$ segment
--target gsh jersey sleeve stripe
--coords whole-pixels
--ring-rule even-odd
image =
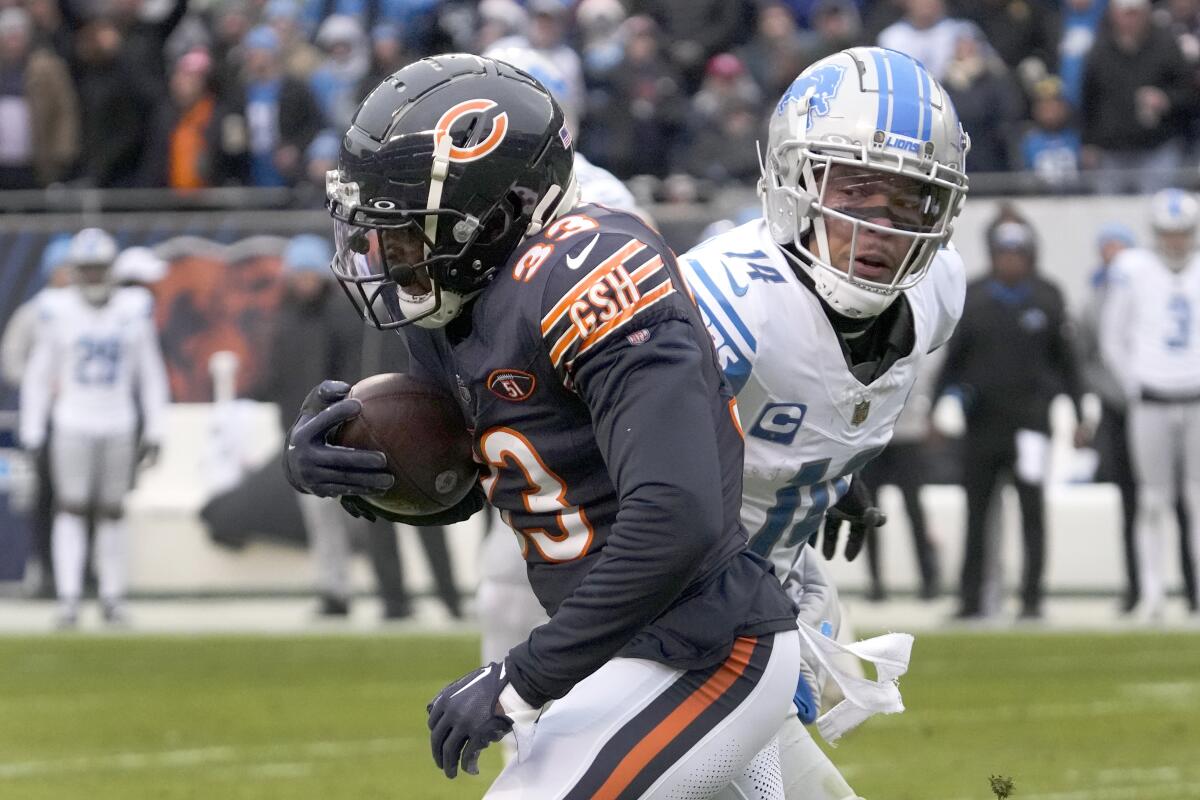
[[[568,311],[573,304],[584,298],[588,291],[606,277],[606,276],[646,247],[644,243],[635,239],[629,241],[594,269],[590,271],[569,291],[562,298],[542,320],[541,329],[543,336],[549,334],[555,325]]]

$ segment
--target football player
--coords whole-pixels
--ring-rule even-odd
[[[535,80],[506,64],[471,55],[443,55],[415,62],[386,79],[361,105],[344,140],[338,167],[328,178],[328,202],[336,223],[335,272],[365,318],[380,328],[400,330],[412,354],[413,371],[458,397],[488,474],[478,490],[449,512],[404,523],[450,522],[471,515],[486,499],[506,517],[526,558],[529,580],[550,619],[504,657],[449,684],[428,707],[434,761],[449,776],[474,771],[480,750],[514,729],[519,754],[494,783],[487,797],[677,797],[774,797],[780,788],[774,734],[789,712],[800,666],[795,610],[765,560],[749,551],[739,517],[742,451],[734,400],[720,375],[712,345],[665,242],[636,217],[595,205],[578,205],[569,132],[558,104]],[[383,454],[329,446],[327,433],[361,409],[344,384],[326,382],[314,390],[289,435],[285,466],[295,487],[315,494],[339,497],[355,513],[377,514],[366,498],[392,484]]]
[[[842,520],[852,519],[845,555],[854,558],[873,519],[864,485],[851,477],[886,446],[925,357],[949,339],[964,308],[965,276],[961,259],[947,244],[967,189],[964,161],[970,144],[947,94],[917,60],[882,48],[852,48],[825,58],[804,70],[783,96],[771,116],[760,185],[764,217],[714,237],[681,256],[679,261],[716,345],[721,368],[735,391],[746,434],[745,484],[741,514],[753,551],[773,558],[790,594],[803,605],[821,573],[805,544],[825,528],[825,556],[834,554]],[[780,734],[787,798],[843,798],[855,796],[799,723],[814,718],[820,684],[810,671],[797,694],[798,717]],[[821,656],[805,647],[804,662],[819,674]],[[836,733],[845,726],[830,718],[822,728]]]
[[[126,528],[123,517],[123,502],[132,485],[136,465],[152,463],[158,451],[168,396],[166,371],[151,314],[153,300],[142,288],[115,288],[110,271],[118,252],[114,239],[102,230],[89,228],[73,236],[65,258],[76,272],[74,284],[48,296],[39,308],[38,335],[21,387],[21,439],[24,447],[35,452],[45,444],[49,423],[54,424],[50,455],[52,482],[58,508],[52,531],[52,555],[60,605],[59,626],[66,628],[77,626],[86,557],[87,518],[95,519],[95,559],[104,621],[115,625],[126,621],[121,603],[126,589]],[[140,413],[141,435],[137,434]]]
[[[1150,218],[1156,241],[1154,249],[1129,248],[1118,255],[1111,266],[1108,296],[1101,314],[1100,341],[1102,356],[1130,398],[1128,435],[1138,493],[1135,541],[1142,598],[1134,612],[1149,621],[1161,620],[1167,593],[1163,576],[1166,533],[1161,527],[1176,505],[1176,493],[1181,483],[1190,525],[1189,535],[1194,567],[1200,567],[1200,255],[1195,242],[1200,206],[1195,197],[1177,189],[1165,189],[1151,198]]]
[[[480,583],[476,593],[476,608],[480,620],[482,663],[501,660],[511,648],[525,639],[531,630],[546,621],[546,613],[531,590],[519,549],[512,547],[513,531],[498,514],[490,514],[488,530],[481,548]],[[578,100],[557,67],[536,50],[512,45],[488,49],[483,56],[510,64],[535,78],[548,90],[562,108],[568,130],[575,139],[579,130]],[[645,216],[638,208],[630,191],[611,173],[590,163],[582,153],[574,151],[573,162],[580,203],[593,203]],[[504,739],[506,757],[512,757],[511,736]]]

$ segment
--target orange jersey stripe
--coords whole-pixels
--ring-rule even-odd
[[[674,286],[669,282],[664,282],[644,295],[633,305],[624,310],[612,319],[600,326],[585,339],[577,355],[583,354],[637,314],[675,291]]]
[[[743,673],[749,662],[757,641],[757,637],[739,637],[735,642],[731,655],[714,674],[679,705],[626,755],[594,796],[592,800],[615,800],[636,778],[649,762],[697,718],[723,695]]]
[[[577,327],[573,324],[560,338],[551,349],[550,358],[556,367],[561,361],[563,354],[581,335]],[[652,275],[662,268],[662,261],[660,256],[655,256],[645,264],[637,268],[630,277],[635,285]],[[640,302],[631,307],[635,314],[637,309],[644,307]],[[663,285],[671,285],[667,283],[661,285],[651,292],[657,291]],[[622,315],[613,319],[623,319]]]
[[[631,240],[604,261],[571,289],[542,320],[541,329],[543,336],[547,335],[562,316],[566,314],[571,305],[582,298],[590,288],[601,280],[610,272],[646,247],[644,243],[637,240]]]
[[[738,411],[736,398],[731,398],[728,404],[729,413],[735,427],[740,437],[744,439],[745,435],[741,425]]]

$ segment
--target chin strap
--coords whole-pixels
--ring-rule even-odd
[[[435,137],[435,144],[429,192],[426,207],[432,212],[436,212],[440,207],[441,199],[445,182],[448,176],[450,163],[450,153],[452,145],[451,136]],[[430,242],[436,242],[438,215],[434,213],[425,214],[424,232],[426,241],[423,246],[424,258],[428,259],[430,255]]]

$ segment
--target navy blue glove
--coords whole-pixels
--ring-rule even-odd
[[[480,752],[490,744],[499,740],[513,728],[513,722],[502,710],[499,697],[507,683],[503,666],[494,662],[468,674],[445,687],[427,707],[433,757],[436,764],[450,778],[456,777],[460,762],[464,771],[473,775],[478,773],[477,765]]]
[[[373,505],[362,497],[355,495],[345,495],[339,499],[345,511],[357,518],[363,518],[374,523],[378,517],[391,522],[402,523],[417,527],[424,527],[450,525],[466,520],[484,507],[486,496],[477,484],[459,503],[443,511],[428,515],[420,516],[403,515],[390,512]]]
[[[386,456],[381,452],[340,447],[328,444],[327,437],[337,426],[361,413],[361,403],[356,399],[346,399],[351,386],[343,382],[326,380],[312,390],[306,398],[299,416],[288,433],[283,456],[284,472],[290,484],[299,491],[325,497],[353,494],[362,495],[379,494],[392,486],[395,478],[388,472]]]
[[[846,494],[826,514],[822,552],[828,561],[834,558],[841,527],[844,522],[848,522],[850,529],[845,548],[846,561],[853,561],[861,550],[869,531],[886,523],[886,516],[873,504],[870,490],[861,477],[855,475]],[[814,546],[818,534],[814,533],[810,539],[809,544]]]

